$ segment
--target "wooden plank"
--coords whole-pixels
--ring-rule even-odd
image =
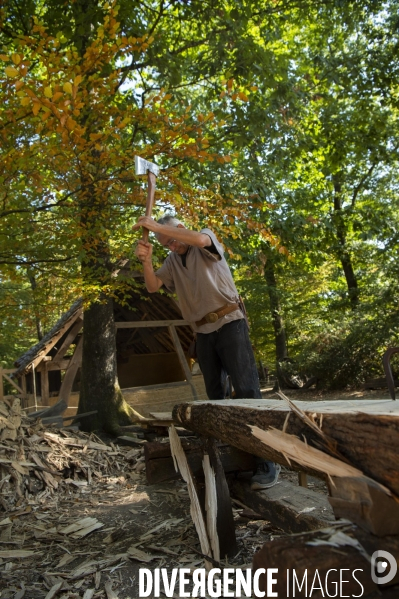
[[[210,464],[215,474],[215,487],[214,491],[216,502],[216,526],[219,549],[219,553],[222,558],[234,556],[237,552],[237,544],[235,534],[235,527],[229,490],[218,448],[214,439],[207,439],[206,444],[206,450],[209,455]],[[214,555],[215,559],[219,558]]]
[[[190,385],[193,396],[196,401],[198,398],[197,393],[195,387],[192,382],[192,375],[189,367],[182,347],[176,330],[174,326],[170,325],[168,328],[178,356],[181,365],[187,381]]]
[[[48,366],[48,362],[44,362],[42,363],[41,374],[41,401],[42,405],[47,406],[49,405],[49,387]]]
[[[174,426],[169,427],[169,437],[172,455],[175,461],[176,469],[177,467],[186,483],[191,503],[191,514],[200,542],[201,550],[203,554],[212,558],[212,552],[204,519],[201,508],[195,483],[183,449],[181,443]],[[206,569],[211,569],[211,561],[204,560]]]
[[[157,320],[152,321],[133,321],[115,322],[115,326],[117,329],[130,328],[155,328],[159,327],[180,326],[190,326],[190,322],[183,320]]]
[[[83,320],[80,316],[74,324],[70,331],[67,335],[64,341],[54,357],[53,358],[53,362],[57,362],[61,361],[71,344],[75,339],[77,335],[83,327]]]
[[[263,516],[265,520],[270,520],[273,524],[288,533],[298,533],[306,531],[319,529],[335,523],[334,513],[327,496],[299,486],[281,479],[277,484],[269,489],[252,491],[250,480],[240,479],[229,479],[230,495],[238,499],[247,506]]]

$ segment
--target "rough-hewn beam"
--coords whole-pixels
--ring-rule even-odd
[[[351,465],[359,469],[368,476],[384,485],[399,496],[399,470],[397,466],[399,459],[399,402],[388,400],[371,401],[365,400],[352,401],[318,402],[295,402],[297,406],[317,422],[325,434],[336,442],[337,449]],[[177,405],[173,411],[174,420],[190,430],[204,436],[208,435],[235,446],[250,453],[291,466],[282,454],[263,444],[253,436],[248,425],[253,425],[265,430],[272,427],[297,436],[302,440],[304,436],[308,444],[326,451],[322,446],[320,436],[289,408],[283,400],[221,400]],[[307,469],[308,473],[320,476],[322,473]],[[305,470],[305,468],[292,464],[295,469]]]

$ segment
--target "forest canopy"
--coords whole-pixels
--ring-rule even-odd
[[[112,276],[119,261],[128,257],[135,265],[133,223],[145,210],[145,184],[133,173],[136,153],[160,165],[155,214],[174,211],[192,228],[211,227],[223,241],[238,286],[246,302],[256,355],[272,371],[289,369],[305,378],[316,377],[322,386],[339,388],[358,384],[381,373],[381,351],[399,342],[398,275],[399,198],[398,193],[399,7],[396,1],[315,2],[308,0],[212,1],[186,0],[114,1],[5,0],[0,11],[0,273],[1,365],[11,367],[16,357],[44,334],[77,297],[83,297],[88,307],[124,294],[131,282]],[[155,248],[160,261],[164,250]]]

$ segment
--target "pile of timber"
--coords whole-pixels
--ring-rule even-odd
[[[296,470],[326,479],[329,492],[328,499],[337,520],[330,528],[300,536],[296,535],[266,543],[254,559],[253,568],[275,568],[284,573],[295,571],[301,582],[306,572],[313,577],[309,586],[333,570],[345,576],[348,570],[360,568],[364,594],[360,594],[360,585],[353,579],[345,588],[346,594],[340,596],[395,597],[399,595],[399,573],[382,586],[371,577],[370,566],[378,551],[391,553],[394,564],[399,562],[399,403],[391,400],[378,400],[292,402],[282,394],[278,400],[230,400],[201,402],[175,406],[173,413],[175,421],[192,431],[204,436],[211,436],[267,460],[272,460]],[[288,596],[309,597],[326,596],[322,590],[314,592],[296,587]],[[279,596],[287,592],[292,584],[285,573],[278,581]],[[267,591],[266,577],[261,584],[261,590]],[[275,493],[273,489],[258,492],[267,495]]]
[[[24,501],[29,503],[42,494],[68,492],[69,488],[82,489],[107,477],[117,476],[126,470],[126,459],[132,468],[145,459],[140,457],[143,450],[105,444],[93,434],[89,435],[79,431],[49,427],[39,420],[33,422],[22,413],[19,398],[0,401],[0,509],[7,511],[21,505]]]
[[[292,469],[309,473],[326,479],[330,492],[330,501],[337,517],[345,517],[379,535],[399,534],[399,429],[399,402],[388,400],[327,401],[315,402],[298,401],[294,403],[285,398],[276,400],[231,400],[199,402],[175,406],[173,416],[176,422],[201,435],[210,435],[260,457],[280,463]],[[383,514],[390,511],[390,522]]]

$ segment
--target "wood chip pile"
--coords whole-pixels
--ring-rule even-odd
[[[68,493],[68,488],[72,487],[85,489],[90,492],[89,486],[108,476],[119,476],[126,468],[126,461],[132,468],[142,452],[138,449],[120,448],[112,444],[106,445],[93,434],[89,435],[81,432],[62,429],[58,430],[42,424],[40,420],[33,422],[22,414],[19,398],[0,401],[0,509],[8,511],[25,503],[33,503],[54,492],[61,493]]]

